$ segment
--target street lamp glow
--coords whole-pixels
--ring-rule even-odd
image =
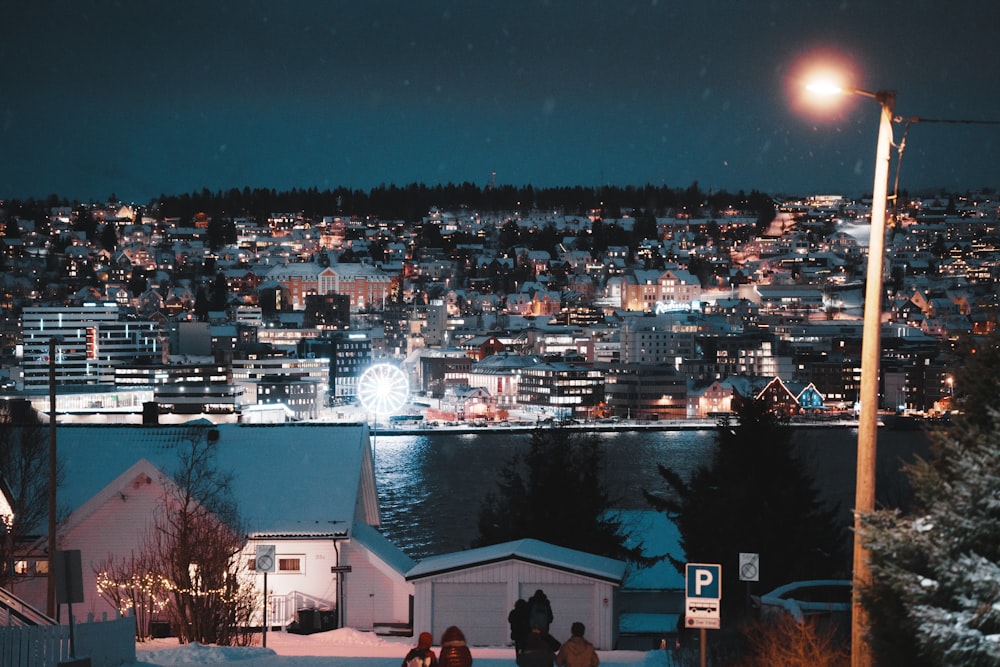
[[[881,305],[882,295],[889,165],[891,157],[892,129],[896,91],[873,92],[836,85],[831,78],[815,78],[805,86],[810,95],[856,94],[876,100],[881,108],[872,199],[871,219],[863,318],[860,386],[854,515],[852,633],[851,661],[854,667],[868,667],[874,660],[867,639],[869,619],[860,599],[861,593],[871,582],[870,554],[861,537],[861,517],[874,511],[878,417],[878,394],[880,367]]]
[[[843,94],[845,92],[842,87],[830,81],[821,80],[811,82],[806,85],[806,90],[812,93],[823,96],[831,96]]]

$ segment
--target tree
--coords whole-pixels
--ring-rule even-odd
[[[12,400],[0,402],[0,476],[10,492],[13,515],[10,525],[0,526],[0,587],[6,586],[13,574],[11,566],[14,548],[26,537],[47,530],[45,520],[48,515],[49,463],[49,439],[46,427],[27,401]],[[62,469],[57,467],[56,483],[58,488],[62,475]]]
[[[228,283],[225,275],[221,271],[216,274],[211,293],[211,297],[209,301],[210,310],[217,311],[224,311],[228,304],[229,296]]]
[[[118,245],[117,230],[115,222],[108,222],[101,227],[100,240],[102,247],[110,252],[114,252],[117,248]]]
[[[898,510],[882,509],[863,517],[862,535],[871,556],[872,584],[863,593],[862,599],[870,618],[870,641],[874,655],[886,664],[931,665],[996,665],[1000,659],[1000,644],[995,639],[1000,632],[1000,411],[997,398],[1000,393],[1000,380],[996,375],[1000,354],[995,340],[992,347],[978,350],[958,372],[956,385],[966,388],[963,413],[954,419],[953,425],[932,432],[932,453],[929,460],[919,460],[905,468],[914,494],[913,510],[906,514]]]
[[[210,429],[190,428],[178,445],[178,468],[172,473],[173,485],[169,485],[163,516],[157,519],[152,548],[162,566],[164,576],[170,583],[170,610],[173,625],[181,642],[215,643],[225,645],[240,643],[240,627],[246,627],[248,586],[241,573],[239,558],[242,542],[238,513],[231,494],[231,475],[217,469],[214,464],[214,445]]]
[[[849,651],[837,637],[833,626],[823,624],[815,617],[798,621],[790,614],[782,614],[752,622],[746,629],[747,645],[744,657],[736,661],[737,667],[845,667],[850,664]]]
[[[795,580],[829,578],[844,572],[846,565],[843,530],[835,524],[835,509],[822,506],[813,482],[793,450],[791,429],[760,401],[749,400],[739,408],[736,422],[724,416],[716,428],[716,450],[710,463],[697,469],[688,481],[663,463],[657,467],[667,486],[664,493],[643,492],[654,509],[664,512],[677,524],[686,561],[723,564],[723,591],[738,591],[744,588],[738,577],[738,553],[758,553],[761,565],[758,585],[762,592]],[[741,595],[724,595],[722,603],[723,623],[732,625],[725,618],[741,617],[745,604]],[[670,555],[671,562],[682,573],[685,561]]]
[[[533,538],[568,548],[619,559],[643,561],[640,548],[626,548],[620,523],[611,511],[611,500],[602,481],[603,459],[595,438],[560,428],[536,429],[532,434],[528,453],[514,455],[500,471],[497,490],[488,494],[481,505],[478,519],[479,535],[473,546],[482,546],[526,538]]]

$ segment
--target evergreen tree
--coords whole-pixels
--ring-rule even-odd
[[[620,523],[611,509],[611,500],[601,479],[604,462],[595,438],[566,429],[547,428],[533,431],[527,454],[513,456],[501,470],[497,490],[487,495],[480,508],[478,524],[480,534],[472,546],[485,546],[519,539],[532,538],[568,548],[614,558],[644,562],[640,548],[626,548]]]
[[[965,413],[956,418],[953,425],[932,433],[932,456],[905,468],[914,491],[914,510],[906,515],[896,510],[880,510],[863,518],[862,534],[871,556],[872,583],[862,598],[869,615],[871,648],[881,664],[934,665],[1000,665],[1000,558],[1000,401],[1000,378],[996,375],[1000,354],[996,345],[973,356],[958,374],[956,385],[969,391],[964,402]]]
[[[643,492],[652,506],[676,523],[687,562],[720,563],[723,567],[723,623],[741,615],[745,605],[738,569],[738,553],[759,553],[759,582],[755,585],[762,593],[791,581],[830,578],[843,574],[846,568],[844,531],[836,525],[834,509],[822,506],[813,482],[793,450],[790,427],[769,411],[763,401],[748,401],[740,407],[735,423],[728,417],[721,418],[716,431],[716,449],[710,463],[697,469],[688,480],[662,463],[657,467],[667,486],[666,493]],[[675,567],[682,573],[685,561],[668,554]]]

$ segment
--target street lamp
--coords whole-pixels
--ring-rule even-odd
[[[853,88],[845,88],[828,83],[812,83],[806,86],[810,92],[821,94],[856,94],[873,99],[881,105],[881,115],[877,143],[863,321],[862,348],[854,520],[852,626],[852,667],[866,667],[872,664],[871,649],[866,639],[868,619],[860,600],[860,591],[871,582],[870,556],[861,538],[861,515],[874,512],[878,413],[881,311],[888,180],[892,138],[892,127],[896,91],[871,92]]]

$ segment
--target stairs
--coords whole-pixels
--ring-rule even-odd
[[[55,621],[6,590],[0,587],[0,626],[37,626],[56,625]]]

